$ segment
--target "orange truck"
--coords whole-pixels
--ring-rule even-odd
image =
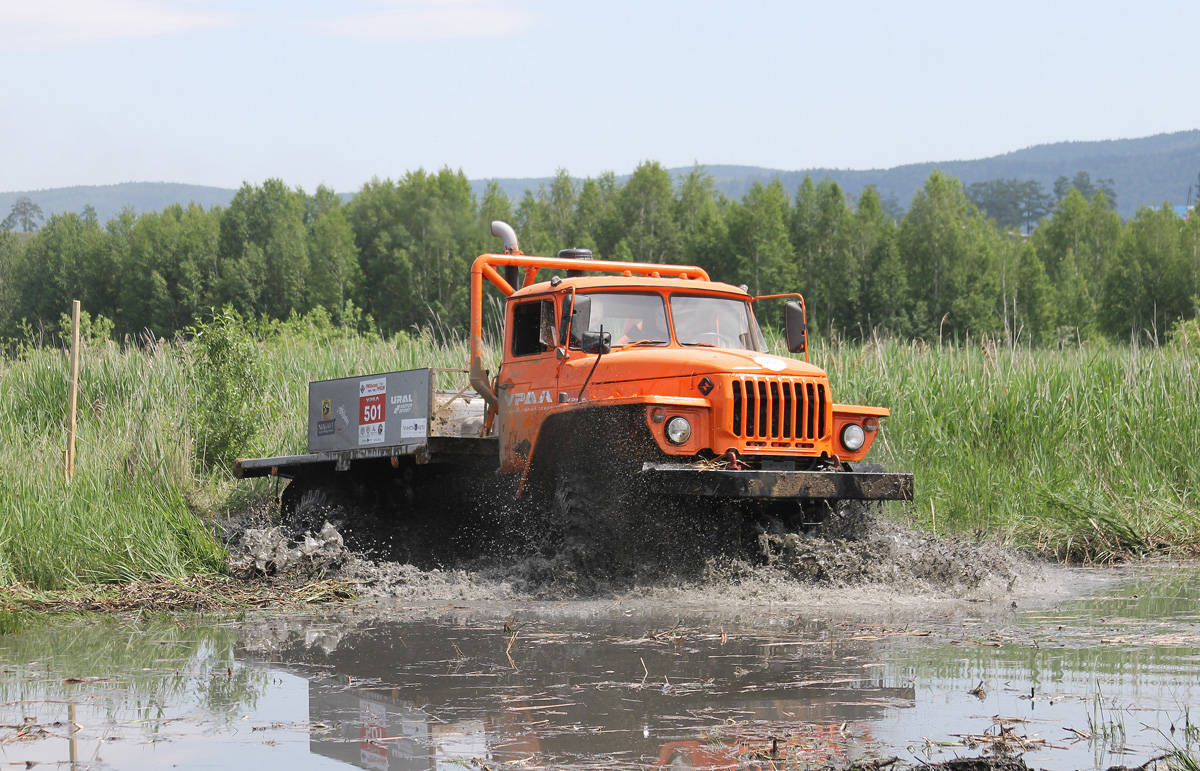
[[[300,528],[319,527],[322,518],[343,522],[369,520],[427,530],[436,540],[443,524],[460,515],[477,519],[513,510],[513,499],[550,516],[536,529],[570,541],[586,535],[596,549],[618,534],[610,526],[617,511],[627,518],[653,518],[667,509],[755,532],[804,529],[848,501],[912,500],[912,474],[888,472],[863,462],[889,409],[836,403],[825,371],[808,362],[805,308],[801,295],[750,296],[745,288],[712,281],[701,267],[594,260],[586,249],[564,250],[554,257],[524,256],[511,226],[494,221],[491,233],[503,239],[504,252],[478,256],[470,271],[470,361],[462,388],[437,388],[447,373],[432,368],[357,376],[309,384],[307,454],[236,461],[237,477],[274,476],[291,480],[280,497],[283,518]],[[503,297],[503,331],[499,365],[492,375],[482,336],[489,285]],[[787,349],[805,360],[770,353],[754,312],[771,303],[782,305]]]

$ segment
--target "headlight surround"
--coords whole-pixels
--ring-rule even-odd
[[[851,452],[856,452],[862,448],[865,442],[865,432],[862,426],[857,423],[849,423],[843,427],[841,434],[841,443],[845,449]]]
[[[690,422],[685,418],[680,416],[676,416],[669,419],[665,425],[665,436],[670,443],[676,445],[682,445],[688,442],[692,433],[692,428]]]

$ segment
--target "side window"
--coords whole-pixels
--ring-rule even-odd
[[[545,352],[551,348],[542,343],[543,331],[543,317],[553,318],[553,302],[548,300],[539,300],[520,303],[513,310],[511,345],[510,351],[513,356],[527,356]],[[548,314],[543,310],[543,306],[549,306]]]

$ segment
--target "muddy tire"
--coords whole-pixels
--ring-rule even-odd
[[[340,530],[344,529],[350,517],[350,508],[344,496],[326,487],[313,487],[298,492],[295,497],[295,503],[290,512],[285,510],[282,521],[284,527],[297,536],[319,532],[327,521]]]
[[[618,535],[613,528],[614,513],[611,509],[614,503],[612,491],[608,490],[593,469],[574,468],[564,470],[556,481],[553,497],[554,516],[562,530],[562,552],[587,573],[594,573],[609,561],[614,554]]]
[[[855,541],[863,539],[874,529],[876,512],[879,506],[877,502],[858,500],[842,500],[829,503],[828,512],[811,532],[816,535],[829,540],[838,540]]]

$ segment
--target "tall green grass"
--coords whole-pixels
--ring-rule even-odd
[[[189,411],[196,408],[199,382],[185,342],[118,347],[112,343],[85,349],[81,365],[76,472],[70,485],[64,481],[68,370],[67,354],[55,349],[26,350],[20,359],[0,359],[0,583],[28,582],[42,589],[58,589],[80,584],[218,572],[223,569],[224,549],[213,538],[204,520],[225,515],[248,500],[260,500],[271,488],[271,482],[237,483],[225,467],[210,468],[198,462]],[[270,375],[262,393],[250,395],[265,428],[251,451],[262,454],[301,453],[305,446],[304,416],[308,381],[425,366],[458,368],[466,361],[466,347],[458,340],[435,339],[431,333],[399,336],[391,342],[298,323],[271,331],[256,345]],[[445,373],[446,384],[466,377]]]
[[[1160,550],[1200,551],[1200,456],[1194,449],[1200,430],[1200,361],[1194,351],[1104,347],[1038,351],[981,346],[952,349],[878,340],[864,345],[823,345],[813,351],[812,361],[828,369],[838,401],[887,405],[893,412],[872,452],[874,461],[916,474],[917,501],[901,511],[927,529],[993,537],[1059,558],[1100,561]],[[271,481],[235,482],[226,468],[197,464],[188,411],[194,408],[197,379],[184,342],[87,348],[82,362],[77,472],[70,485],[63,478],[68,357],[60,350],[34,350],[0,364],[0,584],[24,581],[48,590],[77,584],[221,571],[224,553],[204,523],[272,492]],[[263,393],[252,396],[265,427],[252,451],[262,455],[297,453],[305,449],[304,417],[308,381],[429,366],[458,369],[466,363],[466,344],[451,333],[413,333],[388,341],[295,323],[268,331],[255,343],[268,373]],[[442,373],[442,387],[462,386],[465,374]]]
[[[890,406],[892,413],[873,455],[888,466],[915,472],[917,497],[910,514],[932,530],[985,534],[1062,558],[1098,561],[1159,550],[1196,551],[1200,544],[1200,457],[1195,448],[1200,432],[1200,360],[1195,351],[1140,348],[1086,347],[1063,350],[1010,349],[990,344],[959,348],[932,348],[922,344],[881,341],[859,346],[827,346],[814,353],[813,361],[828,369],[837,400]]]
[[[87,350],[81,371],[76,472],[71,484],[65,482],[63,463],[66,440],[67,357],[61,350],[29,350],[21,360],[0,362],[0,391],[4,397],[0,422],[0,580],[29,582],[40,588],[62,588],[81,582],[125,580],[153,576],[177,576],[220,569],[222,553],[194,512],[206,508],[205,481],[193,476],[189,439],[182,430],[190,378],[186,363],[167,347],[145,351],[134,348],[122,351],[111,345]]]

